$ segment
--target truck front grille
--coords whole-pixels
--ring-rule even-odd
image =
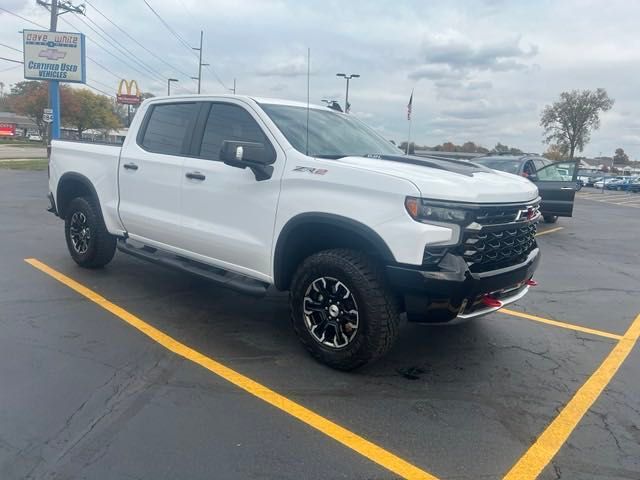
[[[512,223],[498,229],[482,229],[478,231],[469,231],[465,232],[460,250],[462,255],[472,272],[483,272],[506,267],[520,263],[525,260],[527,256],[536,246],[535,236],[536,232],[536,223],[530,223],[523,225]]]

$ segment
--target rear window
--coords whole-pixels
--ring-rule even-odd
[[[508,173],[517,174],[519,173],[520,168],[522,161],[518,159],[503,159],[486,158],[482,159],[474,159],[473,162],[495,170],[503,171]]]
[[[179,155],[185,152],[183,150],[187,133],[190,132],[198,107],[197,103],[180,103],[178,104],[162,104],[154,105],[149,113],[140,143],[142,147],[151,152],[172,155]]]

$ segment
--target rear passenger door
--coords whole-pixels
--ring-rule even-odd
[[[181,202],[182,172],[185,156],[189,149],[195,122],[200,105],[196,102],[180,103],[156,103],[150,106],[140,127],[137,138],[128,140],[123,148],[119,165],[119,190],[120,194],[119,215],[131,239],[175,247],[179,245],[182,236],[181,227]]]
[[[577,171],[575,162],[557,162],[545,166],[537,170],[536,175],[531,178],[537,186],[542,199],[540,209],[543,215],[552,215],[568,217],[572,216],[573,207],[577,184],[576,181]]]
[[[198,259],[226,269],[268,281],[271,274],[271,256],[274,224],[280,190],[280,182],[284,166],[284,153],[255,111],[241,102],[230,100],[223,102],[208,102],[203,105],[196,130],[191,156],[184,161],[182,176],[182,222],[184,233],[184,248],[195,254]],[[275,158],[273,175],[267,180],[257,181],[251,169],[235,168],[224,164],[219,157],[224,140],[258,143],[262,143]]]

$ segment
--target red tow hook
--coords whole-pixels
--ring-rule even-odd
[[[526,281],[526,285],[533,287],[538,286],[538,282],[532,279],[530,279]]]
[[[492,308],[499,308],[503,306],[502,302],[496,298],[489,295],[486,295],[482,297],[481,302],[486,306]]]

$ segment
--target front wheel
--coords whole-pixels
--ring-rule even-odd
[[[554,215],[544,215],[544,220],[546,223],[550,223],[552,224],[557,222],[558,218],[558,216]]]
[[[333,368],[344,370],[352,370],[372,361],[385,354],[396,341],[399,329],[399,307],[397,298],[387,287],[380,268],[370,257],[357,251],[338,249],[319,252],[309,257],[300,265],[293,278],[290,293],[290,303],[293,327],[304,346],[319,361]]]
[[[65,222],[65,234],[67,246],[71,256],[78,265],[87,268],[99,268],[109,263],[115,254],[116,238],[108,233],[97,204],[91,197],[79,197],[72,200],[66,209]]]

